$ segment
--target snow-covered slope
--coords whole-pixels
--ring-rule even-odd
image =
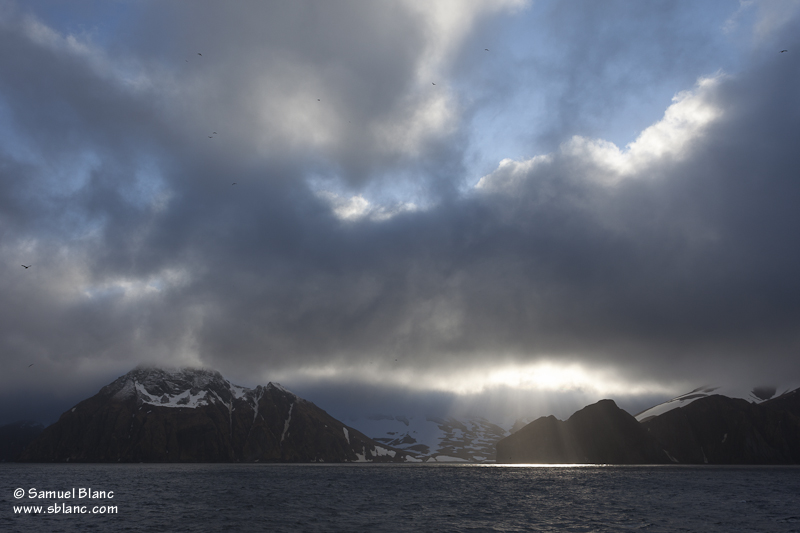
[[[112,398],[117,401],[135,396],[141,404],[163,407],[182,408],[196,408],[218,403],[228,406],[236,399],[246,400],[257,412],[257,405],[264,387],[252,389],[233,384],[222,376],[219,372],[203,369],[193,369],[187,368],[173,369],[142,366],[121,377],[106,388],[110,389],[118,389]],[[296,396],[278,384],[268,383],[266,389],[276,389],[296,397]]]
[[[640,423],[677,408],[686,406],[698,399],[714,395],[720,395],[732,398],[740,398],[755,403],[759,403],[781,395],[791,389],[791,387],[784,387],[779,390],[775,387],[766,387],[744,388],[739,387],[706,385],[640,412],[634,416]]]
[[[494,424],[483,418],[464,418],[400,415],[372,415],[362,418],[349,419],[348,424],[357,429],[374,440],[404,451],[417,460],[428,462],[467,462],[474,463],[495,462],[495,443],[510,434],[510,429]]]

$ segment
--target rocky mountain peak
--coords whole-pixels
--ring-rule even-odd
[[[233,384],[217,372],[207,369],[138,367],[106,386],[96,395],[81,402],[63,414],[59,420],[28,445],[20,460],[30,461],[188,461],[282,461],[286,462],[403,461],[406,454],[375,442],[356,430],[346,426],[312,403],[298,397],[278,384],[248,388]]]
[[[254,405],[263,393],[264,389],[275,389],[295,398],[294,394],[278,384],[269,383],[266,387],[258,386],[253,389],[233,384],[216,371],[202,368],[167,368],[152,366],[139,366],[116,380],[101,390],[100,394],[109,397],[114,401],[126,401],[135,397],[139,405],[146,404],[158,406],[193,408],[218,403],[229,406],[236,400],[243,400]]]

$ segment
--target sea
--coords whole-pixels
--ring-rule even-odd
[[[800,467],[537,465],[397,464],[36,464],[0,463],[0,532],[71,532],[75,531],[154,532],[328,532],[523,532],[800,532]]]

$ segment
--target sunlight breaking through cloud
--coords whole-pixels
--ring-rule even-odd
[[[269,374],[275,379],[289,383],[352,381],[370,383],[383,383],[388,386],[414,390],[430,390],[462,395],[474,395],[497,389],[540,392],[576,392],[602,396],[606,395],[673,394],[678,390],[673,383],[630,381],[611,369],[592,368],[582,364],[545,361],[530,363],[501,363],[483,368],[471,367],[449,368],[438,368],[420,372],[397,363],[375,361],[364,365],[344,366],[340,362]]]
[[[378,222],[388,220],[397,215],[402,213],[415,211],[419,208],[413,203],[409,202],[405,202],[388,205],[377,205],[372,203],[361,195],[355,195],[348,198],[329,191],[318,191],[317,195],[329,204],[334,214],[338,219],[346,221],[355,221],[363,219],[368,219],[374,222]]]
[[[648,169],[669,159],[676,161],[682,160],[690,154],[693,146],[702,136],[707,127],[722,116],[723,112],[714,101],[713,92],[724,75],[718,74],[711,77],[701,78],[693,91],[683,91],[674,96],[662,119],[644,130],[635,140],[622,149],[612,142],[600,139],[591,139],[578,135],[563,143],[556,154],[539,155],[523,161],[504,159],[493,173],[481,178],[476,185],[477,190],[511,190],[537,170],[562,159],[568,160],[570,165],[582,165],[586,167],[583,173],[587,179],[599,182],[609,186],[616,185],[625,179],[644,179]]]

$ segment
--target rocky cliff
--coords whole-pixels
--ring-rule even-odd
[[[191,369],[169,370],[154,368],[137,368],[106,386],[97,394],[64,413],[56,423],[46,428],[19,457],[20,461],[137,462],[306,462],[403,461],[404,453],[373,441],[358,431],[346,426],[315,405],[272,383],[251,389],[232,384],[215,371]]]

